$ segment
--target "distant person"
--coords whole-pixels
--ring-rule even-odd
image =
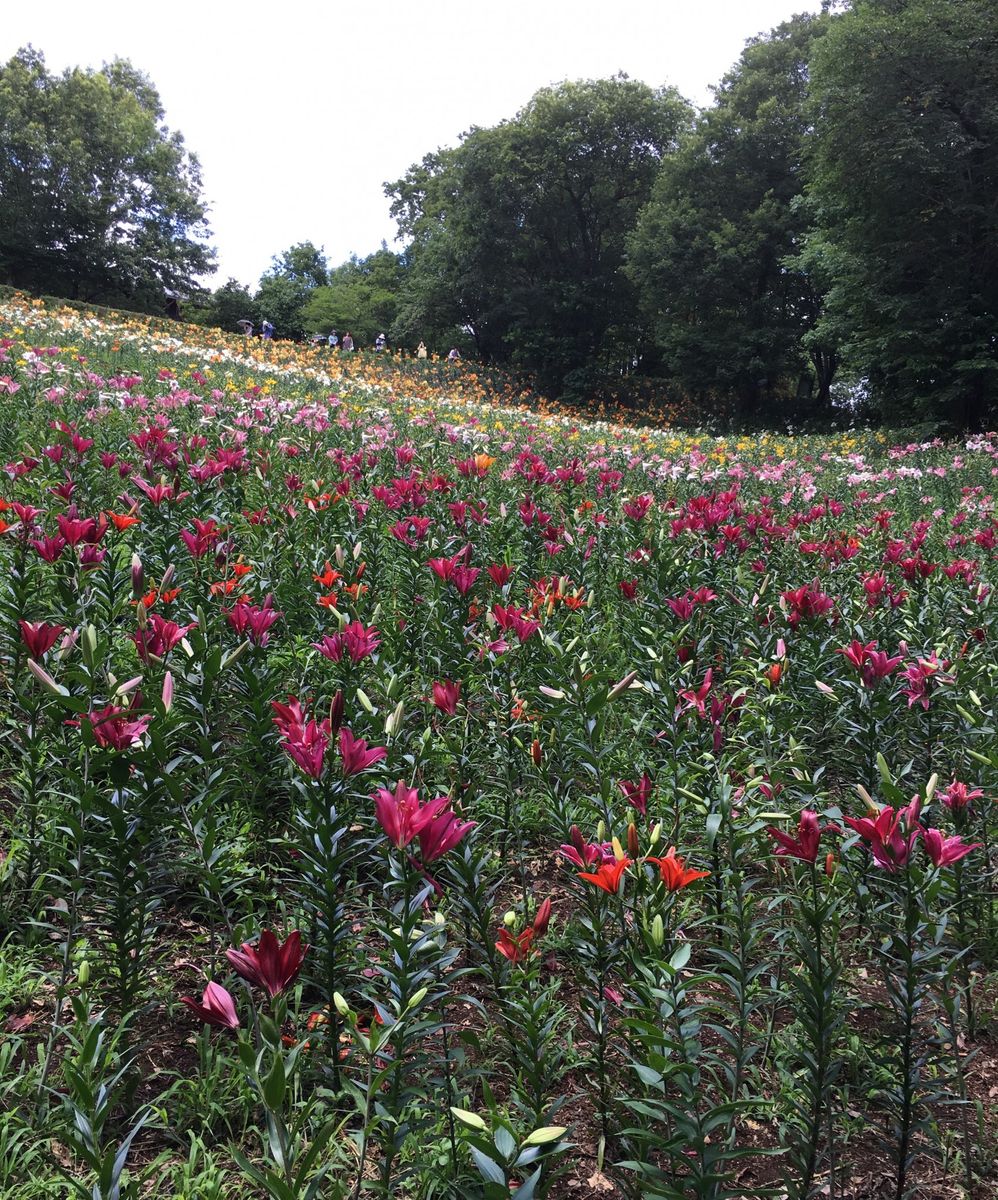
[[[175,320],[181,320],[181,315],[180,306],[178,297],[174,294],[169,294],[167,298],[165,311],[168,317]]]
[[[272,340],[274,333],[274,326],[270,323],[268,319],[264,319],[261,326],[261,337],[265,340]]]
[[[349,331],[345,333],[342,342],[342,349],[346,352],[353,352],[355,348],[354,345],[354,341]]]
[[[236,322],[238,326],[245,337],[249,338],[253,336],[254,329],[253,322],[248,319],[241,319]]]
[[[424,342],[421,340],[418,346],[416,354],[418,359],[427,359],[427,348]]]
[[[339,345],[339,337],[337,331],[334,329],[330,331],[328,338],[328,344],[329,348],[335,350]]]
[[[376,352],[381,352],[385,350],[387,342],[386,335],[382,332],[376,338],[374,346]]]
[[[452,347],[447,356],[449,362],[455,363],[460,360],[460,354],[456,347]]]

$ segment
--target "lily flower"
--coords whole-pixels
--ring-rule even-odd
[[[625,856],[610,863],[602,863],[595,872],[578,872],[579,878],[591,883],[610,894],[615,896],[618,892],[621,878],[632,861]]]
[[[665,856],[658,858],[649,857],[647,861],[658,864],[661,879],[669,891],[674,892],[686,887],[698,880],[710,876],[710,871],[699,871],[686,867],[684,859],[678,855],[675,847],[670,847]]]
[[[222,1028],[237,1029],[240,1025],[233,998],[225,988],[214,982],[209,982],[205,989],[200,1003],[191,997],[182,997],[182,1002],[186,1005],[206,1024]]]
[[[299,931],[292,931],[282,945],[271,930],[263,930],[256,946],[244,942],[240,950],[226,949],[226,957],[233,968],[242,978],[263,988],[272,1000],[297,979],[306,953],[309,948],[307,944],[303,945]]]
[[[945,837],[938,829],[930,828],[921,831],[923,845],[932,863],[937,867],[943,867],[951,865],[961,860],[974,850],[981,847],[981,843],[965,844],[960,836]]]

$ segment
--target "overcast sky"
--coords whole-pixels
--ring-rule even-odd
[[[371,252],[396,235],[382,187],[431,150],[456,143],[462,130],[512,117],[538,88],[567,79],[607,77],[620,71],[655,86],[668,82],[699,106],[710,102],[710,88],[736,60],[745,41],[798,12],[819,10],[821,0],[618,0],[600,5],[589,0],[386,0],[369,6],[328,3],[207,0],[142,4],[133,0],[48,0],[43,4],[7,4],[0,26],[0,61],[29,42],[44,53],[50,70],[74,65],[95,66],[118,55],[147,73],[160,91],[169,127],[179,129],[200,159],[218,260],[217,285],[230,275],[253,286],[273,255],[306,238],[324,247],[331,264]]]

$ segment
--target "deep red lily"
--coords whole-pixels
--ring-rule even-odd
[[[263,988],[271,999],[277,996],[296,980],[300,972],[309,945],[301,943],[301,934],[293,930],[282,945],[271,930],[263,930],[256,946],[244,942],[240,950],[226,949],[226,957],[236,972],[244,979]]]
[[[767,831],[777,843],[774,853],[781,857],[792,857],[810,863],[816,862],[819,850],[820,838],[824,832],[834,830],[834,826],[828,824],[820,826],[818,813],[809,809],[803,811],[800,815],[796,837],[773,826],[768,827]]]
[[[43,622],[31,623],[21,620],[19,622],[22,639],[31,657],[37,660],[41,659],[51,648],[64,630],[64,626],[50,625]]]

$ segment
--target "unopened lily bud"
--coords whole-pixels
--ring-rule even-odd
[[[587,845],[578,826],[574,824],[570,827],[569,837],[569,841],[582,859],[585,861]]]
[[[605,840],[606,832],[606,827],[604,822],[602,819],[598,822],[597,829],[597,841],[602,842]]]
[[[386,720],[385,725],[385,733],[388,738],[393,737],[398,731],[401,726],[404,713],[404,701],[400,701],[393,711]]]
[[[88,960],[84,959],[79,965],[77,972],[77,979],[81,987],[85,987],[88,983],[90,978],[90,965]]]
[[[53,677],[39,664],[34,659],[28,659],[27,664],[27,668],[32,675],[50,691],[57,695],[64,696],[68,696],[69,692],[64,688],[57,684]]]
[[[661,838],[662,832],[662,822],[657,822],[652,829],[650,837],[650,843],[653,848],[658,843]]]
[[[830,852],[826,855],[825,866],[825,874],[830,879],[834,877],[837,869],[837,863],[834,854]]]
[[[664,924],[661,914],[656,914],[652,922],[651,929],[651,936],[653,944],[658,948],[662,947],[664,943]]]
[[[356,699],[363,709],[370,715],[374,715],[375,710],[373,704],[368,696],[361,688],[356,689]]]
[[[346,1018],[351,1012],[349,1005],[346,1000],[340,992],[336,991],[333,997],[334,1006],[341,1017]]]
[[[420,1005],[428,993],[428,987],[422,987],[412,996],[407,1006],[407,1009],[414,1009]]]
[[[174,685],[172,673],[167,671],[164,677],[162,691],[162,704],[165,712],[169,712],[172,706],[174,690]]]
[[[542,903],[537,912],[533,924],[533,928],[535,935],[539,937],[544,935],[547,931],[551,916],[552,906],[552,901],[549,897]]]
[[[353,550],[353,557],[356,562],[362,552],[362,542],[357,542]]]
[[[516,912],[512,910],[508,910],[503,917],[503,923],[507,928],[511,928],[516,924],[517,916]]]
[[[563,690],[549,687],[546,685],[540,685],[539,690],[543,695],[556,700],[560,700],[565,698],[565,694]]]
[[[927,804],[932,798],[938,783],[938,774],[934,773],[929,780],[926,786],[925,793],[925,800]]]
[[[628,690],[637,678],[639,672],[633,671],[629,673],[609,691],[607,698],[610,702]]]
[[[137,554],[133,554],[131,561],[131,575],[133,595],[136,599],[141,599],[144,593],[144,570],[141,560]]]
[[[343,721],[344,715],[344,701],[342,690],[338,689],[331,701],[329,717],[331,732],[334,736],[338,733]]]
[[[337,544],[334,551],[334,557],[338,568],[342,568],[344,566],[346,557],[343,548],[340,544]]]
[[[611,841],[613,852],[616,859],[620,861],[626,857],[622,845],[617,837],[615,835]]]
[[[540,767],[542,762],[542,748],[539,740],[535,738],[532,742],[530,753],[535,766]]]
[[[249,648],[251,644],[247,639],[233,650],[226,654],[221,663],[221,667],[223,670],[234,664]]]
[[[879,811],[878,807],[864,786],[860,784],[857,787],[857,791],[871,813],[875,814]]]
[[[627,849],[629,857],[636,859],[640,857],[638,834],[635,824],[633,822],[628,825],[627,832]]]
[[[167,590],[175,575],[175,565],[171,562],[164,572],[160,586],[160,591],[164,591]]]
[[[61,641],[57,652],[57,656],[60,661],[64,661],[69,655],[77,644],[79,637],[79,631],[75,630],[67,633]]]

